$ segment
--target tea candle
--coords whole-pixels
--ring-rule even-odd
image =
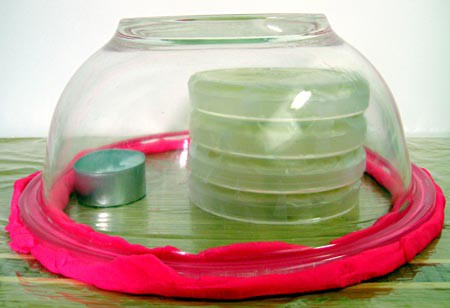
[[[132,150],[112,149],[91,152],[76,161],[74,165],[75,177],[75,189],[79,202],[84,205],[99,207],[117,206],[131,203],[140,199],[145,196],[146,192],[145,177],[145,155],[140,152]]]

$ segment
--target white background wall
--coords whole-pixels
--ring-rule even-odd
[[[255,0],[227,0],[223,1],[205,0],[178,1],[174,0],[147,1],[143,0],[35,0],[0,0],[0,137],[46,136],[54,108],[65,85],[75,71],[88,56],[107,42],[114,32],[119,19],[126,17],[193,14],[286,12],[296,13],[303,12],[323,13],[327,15],[332,26],[339,35],[362,52],[377,68],[389,85],[395,97],[402,116],[404,127],[408,135],[450,135],[450,0],[373,0],[369,1],[333,0],[281,0],[277,1]]]

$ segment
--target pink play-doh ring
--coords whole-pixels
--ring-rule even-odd
[[[91,227],[73,222],[63,211],[73,187],[73,172],[70,168],[54,187],[52,192],[59,202],[46,205],[42,198],[42,178],[39,172],[17,181],[11,205],[11,215],[7,230],[11,236],[11,248],[20,253],[30,253],[50,271],[91,284],[103,289],[138,294],[151,294],[167,296],[218,299],[238,299],[258,296],[306,292],[343,287],[386,274],[410,260],[438,236],[443,226],[445,200],[442,192],[427,171],[412,165],[412,186],[407,196],[408,206],[401,208],[395,194],[397,185],[395,172],[386,161],[367,148],[367,161],[366,172],[392,193],[393,206],[391,211],[377,220],[373,226],[333,240],[329,245],[314,248],[276,242],[260,242],[236,244],[208,249],[197,254],[190,254],[171,247],[148,248],[130,243],[121,238],[96,232]],[[180,149],[188,136],[184,132],[137,139],[112,145],[110,147],[134,149],[149,154]]]

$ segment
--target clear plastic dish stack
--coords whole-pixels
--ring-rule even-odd
[[[216,215],[242,221],[266,223],[307,223],[338,216],[348,212],[358,204],[360,181],[365,169],[365,151],[363,145],[366,134],[366,122],[363,114],[369,105],[369,83],[355,72],[326,69],[298,68],[233,68],[198,72],[190,78],[189,85],[191,104],[190,132],[191,140],[189,156],[190,176],[190,199],[197,206]]]

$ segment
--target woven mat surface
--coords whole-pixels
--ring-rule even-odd
[[[45,139],[0,139],[0,306],[28,306],[87,307],[150,305],[157,306],[191,306],[212,307],[231,306],[250,307],[255,306],[320,307],[329,306],[362,307],[366,306],[395,307],[415,306],[428,307],[448,307],[450,302],[450,211],[447,205],[445,227],[440,237],[434,241],[420,254],[408,264],[386,276],[343,289],[302,295],[252,299],[238,302],[214,302],[170,299],[152,296],[134,296],[103,291],[76,281],[53,274],[45,270],[33,257],[15,254],[8,247],[9,235],[3,230],[7,223],[13,181],[43,168],[45,154]],[[186,204],[184,189],[173,190],[171,184],[176,178],[182,188],[185,174],[179,174],[176,168],[171,169],[170,165],[178,159],[176,152],[149,158],[147,180],[150,190],[146,199],[126,207],[97,210],[78,206],[73,198],[66,211],[74,220],[88,224],[99,231],[122,236],[132,242],[152,246],[172,245],[191,252],[196,252],[209,247],[250,240],[280,240],[308,245],[321,245],[336,237],[355,229],[366,227],[388,210],[387,194],[367,179],[358,212],[326,224],[313,227],[275,227],[270,229],[260,226],[250,226],[236,222],[225,222]],[[428,169],[444,191],[446,198],[450,200],[450,138],[410,138],[408,142],[411,161],[420,166]],[[151,179],[163,179],[156,182]],[[164,169],[164,174],[157,173]]]

